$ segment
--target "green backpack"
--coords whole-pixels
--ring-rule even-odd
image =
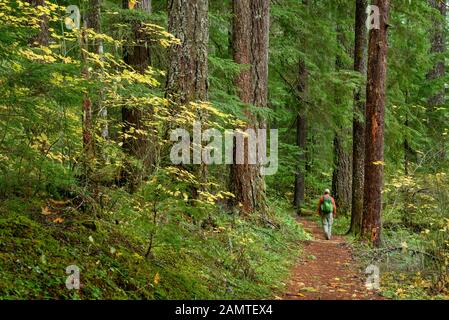
[[[322,201],[321,208],[321,212],[324,213],[329,213],[333,212],[333,207],[332,198],[328,195],[329,196],[324,196],[323,203]]]

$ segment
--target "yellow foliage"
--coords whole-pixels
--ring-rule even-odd
[[[160,276],[158,272],[157,272],[154,277],[153,283],[156,285],[159,284],[160,280]]]
[[[54,213],[46,206],[47,207],[43,207],[42,210],[41,214],[42,213],[44,215],[50,215]]]

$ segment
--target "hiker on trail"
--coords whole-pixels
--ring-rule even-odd
[[[330,194],[330,190],[326,189],[323,196],[320,198],[318,206],[318,212],[321,217],[325,235],[327,240],[331,239],[332,228],[333,220],[336,216],[336,207],[334,198]]]

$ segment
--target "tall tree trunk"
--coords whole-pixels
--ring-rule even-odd
[[[332,190],[338,210],[342,213],[346,213],[349,212],[351,203],[351,157],[344,145],[343,133],[346,135],[344,130],[344,133],[336,132],[333,143],[334,149],[334,168],[332,180]]]
[[[193,102],[204,102],[208,100],[208,46],[209,40],[208,17],[208,0],[168,0],[168,12],[169,16],[168,31],[181,41],[182,44],[171,46],[169,50],[169,63],[166,90],[166,97],[176,105],[187,105]],[[199,167],[194,170],[198,180],[201,186],[192,186],[192,197],[196,199],[200,188],[204,189],[207,181],[207,167],[203,162]],[[198,121],[203,122],[207,119],[207,112],[198,109],[196,115]]]
[[[300,155],[298,160],[297,171],[295,175],[294,197],[294,201],[293,203],[296,208],[298,214],[302,213],[301,212],[301,206],[304,202],[305,198],[305,170],[306,154],[307,122],[306,118],[304,114],[299,114],[296,119],[296,141],[297,145],[300,149]]]
[[[351,169],[352,171],[351,162],[351,157],[350,153],[345,146],[343,142],[349,134],[350,128],[340,128],[335,131],[335,135],[333,143],[334,151],[334,167],[332,179],[332,190],[338,210],[343,213],[349,212],[351,205]],[[347,51],[346,40],[343,31],[340,25],[337,25],[337,42]],[[337,53],[336,60],[336,71],[340,71],[349,67],[343,64],[342,57]],[[336,88],[335,93],[335,104],[340,107],[344,107],[341,102],[340,93]]]
[[[259,107],[266,107],[268,98],[268,58],[269,36],[269,8],[270,0],[255,0],[251,1],[251,16],[252,20],[251,35],[251,42],[252,56],[253,58],[251,72],[252,70],[252,104]]]
[[[441,123],[436,107],[443,105],[445,102],[445,83],[440,80],[440,79],[444,78],[446,72],[445,67],[445,59],[442,55],[435,63],[432,70],[427,75],[427,79],[431,82],[441,82],[428,100],[429,109],[428,109],[430,130],[432,135],[438,137],[440,136],[439,128],[441,128]],[[431,48],[430,53],[434,55],[441,55],[446,51],[445,29],[447,24],[446,16],[447,12],[446,0],[428,0],[431,7],[432,7],[440,12],[441,16],[434,19],[432,28],[431,39]],[[444,159],[446,154],[444,139],[441,139],[441,144],[439,153],[440,155],[440,159]]]
[[[124,139],[123,148],[126,153],[141,161],[142,167],[135,167],[130,164],[127,165],[127,169],[132,172],[125,173],[125,180],[130,183],[132,189],[138,184],[151,169],[156,160],[157,152],[157,144],[152,144],[151,133],[151,129],[147,124],[150,120],[151,115],[150,106],[136,106],[132,107],[122,107],[123,132],[127,134]],[[141,23],[137,22],[131,26],[133,32],[135,45],[132,47],[124,47],[124,61],[140,73],[144,73],[150,64],[150,50],[145,40],[146,36],[141,30]],[[135,10],[140,10],[151,14],[151,0],[141,0],[136,3],[127,0],[123,0],[123,5],[124,9]]]
[[[308,164],[307,135],[306,99],[308,79],[308,73],[304,59],[300,59],[298,67],[298,76],[299,110],[296,119],[296,143],[300,150],[300,154],[296,168],[294,189],[293,202],[294,207],[296,208],[297,214],[301,215],[301,206],[304,202],[305,198],[305,173],[308,168]],[[304,51],[306,48],[306,41],[305,37],[300,37],[303,49]],[[305,9],[308,9],[308,0],[302,0],[301,2]]]
[[[94,30],[95,32],[100,33],[101,31],[101,21],[100,12],[101,0],[89,0],[89,8],[86,14],[85,20],[86,18],[87,27]],[[101,44],[101,40],[97,39],[95,42],[90,44],[89,47],[90,51],[98,53],[99,52],[99,48]]]
[[[296,143],[300,150],[300,155],[298,159],[298,163],[295,176],[294,195],[293,203],[299,215],[301,212],[301,206],[304,202],[305,198],[305,185],[306,157],[307,135],[307,120],[305,112],[306,106],[307,83],[308,73],[306,67],[305,62],[302,58],[299,63],[298,82],[298,89],[301,101],[299,101],[300,105],[300,110],[296,119]]]
[[[404,146],[404,173],[405,175],[409,175],[409,171],[410,163],[414,161],[416,161],[416,150],[415,152],[409,142],[408,133],[410,129],[409,117],[407,113],[405,116],[405,120],[404,125],[406,132],[406,136],[404,139],[403,148]],[[405,94],[405,105],[409,105],[410,101],[409,100],[409,91],[410,90],[406,89]]]
[[[352,195],[351,218],[351,224],[348,233],[352,233],[356,235],[360,234],[362,226],[363,206],[364,169],[365,133],[365,104],[362,98],[362,87],[360,86],[355,89],[354,96],[353,134],[352,170]],[[355,27],[354,70],[364,76],[366,72],[366,61],[367,35],[365,23],[367,17],[366,12],[367,4],[367,0],[356,0]]]
[[[169,66],[167,78],[167,94],[168,98],[177,103],[183,105],[197,101],[207,101],[208,97],[208,43],[209,39],[208,26],[208,0],[168,0],[168,6],[169,18],[168,31],[176,37],[181,40],[181,44],[171,46],[169,52]]]
[[[95,151],[93,115],[93,104],[89,93],[85,93],[83,99],[83,137],[84,155],[86,160],[85,165],[85,175],[87,179],[89,179],[91,170],[92,161],[95,156]],[[83,30],[81,34],[81,46],[84,50],[97,52],[100,45],[100,43],[89,43],[86,31],[87,28],[92,29],[96,32],[100,32],[100,0],[90,0],[89,5],[89,11],[87,11],[84,21]],[[82,71],[84,78],[89,79],[90,77],[89,66],[87,60],[87,53],[81,52],[82,58],[84,66]]]
[[[87,24],[88,28],[92,29],[97,33],[101,33],[101,0],[89,0],[89,9],[86,15]],[[103,92],[102,88],[99,91],[99,99],[93,105],[93,109],[98,114],[101,121],[101,130],[100,134],[102,138],[106,139],[109,135],[108,131],[107,114],[108,114],[106,106],[102,104]],[[103,60],[103,41],[100,39],[95,39],[94,42],[89,44],[89,50],[98,54],[99,58]],[[103,76],[103,69],[99,71]]]
[[[40,28],[37,35],[30,40],[31,44],[35,44],[45,46],[49,44],[49,33],[48,18],[45,14],[40,17],[40,21],[39,24]],[[46,5],[46,1],[44,0],[27,0],[27,2],[34,6],[40,6],[45,7]]]
[[[250,65],[249,69],[242,70],[235,80],[240,100],[244,103],[251,104],[261,107],[266,107],[268,90],[268,54],[269,20],[269,0],[233,0],[233,28],[232,41],[234,61],[239,64]],[[245,140],[244,164],[231,164],[231,190],[235,196],[234,205],[241,204],[243,213],[249,213],[257,210],[265,212],[266,206],[264,178],[260,175],[259,165],[249,164],[247,138]],[[255,116],[246,110],[248,124],[246,128],[239,128],[243,130],[250,128],[255,129],[265,127],[265,123],[259,123]]]
[[[410,149],[411,149],[407,138],[405,138],[404,141],[404,173],[405,175],[409,175],[409,167],[410,159],[409,157],[410,153]],[[408,130],[409,125],[408,116],[408,115],[406,115],[406,119],[404,125]]]
[[[233,16],[232,23],[232,43],[233,57],[235,62],[242,65],[251,66],[251,68],[244,68],[235,78],[235,84],[237,88],[239,97],[242,102],[248,104],[252,103],[252,77],[251,71],[252,65],[251,26],[252,22],[250,1],[240,0],[232,0],[232,7]],[[244,164],[231,164],[230,173],[230,187],[231,191],[235,196],[233,205],[242,204],[242,212],[253,212],[256,206],[252,185],[256,175],[257,167],[247,163],[248,150],[247,141],[245,138],[244,155]],[[245,110],[245,114],[248,119],[249,126],[241,129],[256,128],[254,116]],[[235,152],[235,145],[234,148],[234,162],[236,157]]]
[[[381,242],[381,214],[382,204],[381,193],[383,184],[384,148],[384,129],[385,99],[387,64],[387,52],[388,48],[387,35],[389,8],[390,0],[375,0],[373,4],[379,6],[380,16],[380,25],[379,29],[372,29],[369,34],[368,63],[366,101],[366,119],[365,142],[365,166],[364,189],[364,211],[362,225],[362,236],[371,240],[375,246],[379,246]]]
[[[431,41],[431,54],[443,54],[446,50],[445,36],[446,16],[447,9],[445,0],[428,0],[430,5],[441,13],[441,17],[435,18],[432,28]],[[440,57],[436,62],[432,69],[427,75],[427,79],[431,81],[434,80],[441,79],[445,74],[445,64],[444,57]],[[444,96],[444,83],[441,83],[441,88],[435,93],[430,97],[428,102],[431,107],[433,107],[444,104],[445,101]]]

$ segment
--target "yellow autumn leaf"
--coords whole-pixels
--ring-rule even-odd
[[[59,217],[57,218],[56,218],[52,221],[55,223],[61,223],[65,220],[64,219]]]
[[[52,213],[48,207],[47,206],[43,208],[42,209],[42,214],[44,215],[48,215],[52,214]]]
[[[49,202],[54,206],[61,206],[66,205],[71,202],[69,201],[71,200],[57,200],[49,199]]]
[[[405,289],[399,288],[396,290],[396,294],[400,296],[404,295],[405,291],[403,290]]]
[[[133,256],[139,260],[143,260],[144,258],[140,255],[138,253],[134,253]]]
[[[158,284],[160,280],[160,276],[158,272],[155,274],[154,280],[153,281],[156,286]]]

